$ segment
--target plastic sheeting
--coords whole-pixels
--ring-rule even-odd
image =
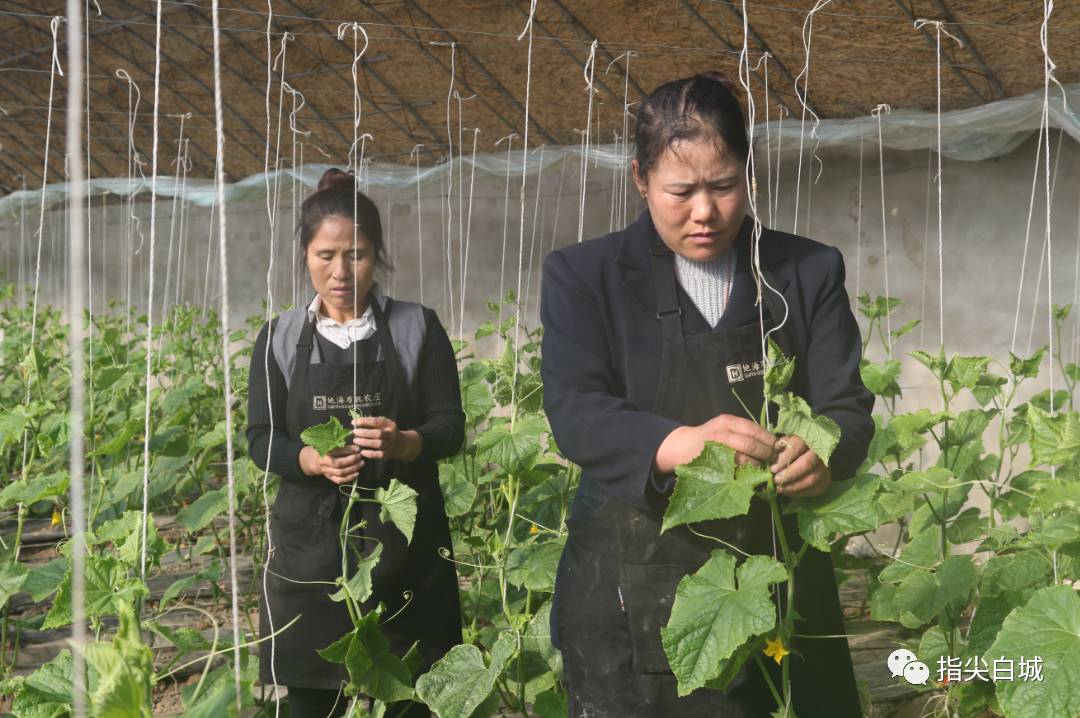
[[[941,114],[942,155],[956,160],[979,161],[1010,153],[1040,127],[1043,108],[1043,91]],[[782,149],[797,149],[801,136],[805,153],[815,148],[847,146],[863,140],[877,142],[878,118],[871,116],[823,121],[815,125],[812,116],[754,126],[755,143],[780,143]],[[937,113],[902,109],[881,116],[883,144],[891,149],[907,151],[937,147]],[[414,166],[366,162],[361,179],[368,188],[400,189],[438,182],[451,168],[447,162],[417,170]],[[294,177],[311,189],[330,164],[307,164],[302,167],[255,174],[225,187],[226,202],[252,201],[265,197],[267,186]],[[1072,108],[1080,106],[1080,84],[1051,90],[1048,105],[1050,127],[1061,129],[1080,142],[1080,120]],[[18,191],[0,199],[0,220],[19,214],[20,207],[39,206],[43,196],[47,207],[67,199],[69,183],[57,183],[40,190]],[[520,150],[477,155],[474,162],[479,172],[500,176],[521,176],[526,153]],[[584,148],[574,146],[532,148],[527,154],[527,174],[544,168],[569,159],[579,163]],[[125,196],[151,191],[149,178],[103,178],[90,180],[86,193],[93,195],[108,193]],[[619,145],[597,145],[589,148],[589,161],[596,167],[626,167],[630,158]],[[217,200],[213,180],[188,178],[183,189],[183,199],[198,206],[210,206]],[[182,191],[174,178],[158,176],[157,195],[170,198]],[[473,164],[472,158],[461,158],[462,163]]]

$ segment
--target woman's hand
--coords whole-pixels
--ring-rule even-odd
[[[394,421],[385,417],[360,417],[353,420],[353,442],[364,458],[412,461],[419,456],[422,446],[422,440],[418,432],[411,430],[400,430]]]
[[[348,446],[335,449],[331,451],[325,456],[321,456],[316,449],[310,446],[304,446],[299,455],[299,462],[301,470],[308,476],[323,476],[334,483],[340,485],[348,483],[356,479],[365,463],[360,453],[360,449],[355,446]]]
[[[807,498],[819,495],[825,491],[832,482],[831,471],[807,445],[805,441],[797,436],[785,436],[776,443],[783,445],[782,450],[770,469],[775,474],[774,478],[778,494],[801,498]]]
[[[753,421],[730,414],[722,414],[698,426],[680,426],[668,435],[658,449],[654,463],[659,473],[670,473],[679,465],[692,461],[702,450],[706,441],[713,441],[736,450],[736,460],[739,465],[750,462],[762,466],[772,463],[777,460],[779,450],[775,436]]]

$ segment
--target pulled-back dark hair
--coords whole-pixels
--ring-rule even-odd
[[[734,93],[732,84],[718,72],[705,72],[692,77],[671,81],[656,88],[642,103],[637,114],[636,137],[636,156],[639,177],[644,181],[664,152],[677,142],[702,138],[720,138],[728,150],[745,162],[749,154],[749,142],[746,131],[741,104]]]
[[[376,266],[383,269],[391,269],[386,254],[378,208],[370,198],[355,188],[355,177],[351,171],[347,173],[337,168],[331,168],[326,171],[320,179],[317,190],[303,202],[298,230],[301,247],[304,252],[326,217],[337,216],[352,220],[366,239],[372,244]]]

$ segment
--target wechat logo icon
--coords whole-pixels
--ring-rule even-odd
[[[907,649],[897,649],[888,656],[887,663],[892,677],[902,677],[911,685],[925,685],[929,677],[929,668],[926,664],[919,661],[913,652]]]

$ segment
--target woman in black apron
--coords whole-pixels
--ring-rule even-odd
[[[348,524],[361,527],[350,541],[365,556],[381,544],[381,556],[372,576],[373,592],[363,611],[385,606],[380,628],[399,657],[416,644],[424,671],[461,639],[460,609],[454,564],[439,554],[452,546],[435,462],[458,451],[465,433],[455,357],[449,340],[433,310],[384,296],[373,277],[387,263],[377,207],[355,188],[353,175],[332,169],[323,176],[317,191],[303,203],[299,238],[316,296],[310,305],[285,312],[260,332],[254,348],[250,371],[248,440],[252,460],[282,477],[270,517],[271,546],[260,616],[260,634],[281,633],[260,644],[260,681],[287,686],[292,717],[344,715],[348,701],[340,690],[348,678],[344,665],[325,661],[318,653],[354,628],[345,604],[329,600],[343,568],[339,529],[353,489],[364,499],[395,478],[418,491],[416,523],[411,544],[394,524],[382,521],[377,503],[355,503]],[[354,430],[346,445],[323,456],[299,439],[303,431],[333,417]],[[427,708],[417,702],[393,705],[388,716],[429,716]],[[351,409],[363,415],[354,421]]]
[[[850,477],[864,457],[872,432],[872,397],[859,378],[860,338],[844,287],[843,262],[838,251],[810,240],[766,230],[758,246],[753,244],[745,169],[749,150],[740,104],[722,77],[703,75],[663,84],[642,103],[637,120],[634,178],[647,207],[637,221],[619,232],[553,252],[545,262],[541,315],[544,326],[542,353],[545,407],[558,447],[583,470],[569,525],[569,536],[557,575],[552,635],[562,652],[572,718],[754,717],[770,715],[776,706],[755,660],[749,660],[724,691],[702,688],[681,699],[660,640],[679,580],[701,567],[718,544],[683,526],[659,533],[676,466],[693,460],[708,439],[734,448],[739,462],[754,462],[772,470],[781,496],[814,496],[834,481]],[[789,388],[842,427],[842,440],[826,467],[798,436],[776,437],[755,423],[763,403],[762,331],[769,331],[786,355],[796,357],[796,374]],[[794,708],[799,717],[857,718],[861,714],[849,650],[844,638],[795,639],[790,657]],[[796,634],[830,636],[845,633],[830,556],[810,548],[796,571]],[[755,498],[748,516],[694,526],[698,533],[721,538],[749,553],[778,555],[767,504]],[[802,544],[790,515],[784,528],[796,551]],[[761,299],[751,257],[760,252]],[[777,684],[780,673],[772,659],[765,659]]]

